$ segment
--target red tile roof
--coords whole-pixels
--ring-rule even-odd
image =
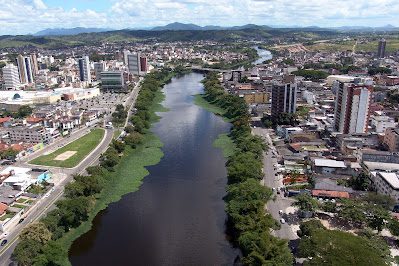
[[[5,204],[0,202],[0,215],[1,215],[7,210],[8,206]]]
[[[7,122],[11,120],[11,117],[7,117],[1,118],[0,116],[0,123],[2,123]]]
[[[349,198],[349,193],[347,192],[336,191],[318,190],[312,190],[312,196],[318,197],[322,197],[339,198]]]

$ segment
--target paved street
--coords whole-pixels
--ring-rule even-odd
[[[115,129],[105,129],[105,134],[101,142],[80,164],[73,168],[61,168],[29,165],[27,162],[42,155],[47,152],[51,152],[75,140],[88,133],[88,129],[85,127],[75,132],[71,137],[59,139],[50,145],[45,147],[44,149],[26,157],[21,161],[17,162],[16,166],[25,167],[35,167],[49,169],[56,174],[60,174],[66,177],[59,182],[47,196],[42,198],[32,207],[24,221],[16,226],[12,231],[8,232],[8,236],[5,238],[8,240],[8,244],[3,247],[0,252],[0,265],[2,266],[9,265],[11,262],[10,258],[15,247],[18,241],[18,236],[24,227],[31,223],[40,219],[45,214],[53,208],[53,204],[63,195],[64,188],[73,178],[73,174],[83,174],[88,166],[96,165],[101,154],[106,151],[113,138]],[[127,100],[125,106],[129,107],[129,116],[131,111],[137,98],[139,90],[139,85],[137,84],[132,91]],[[108,115],[105,119],[106,123],[112,117]],[[128,116],[125,124],[127,124]]]
[[[267,153],[264,153],[264,158],[263,162],[264,166],[264,178],[263,182],[265,186],[277,189],[283,186],[282,179],[277,176],[275,171],[274,165],[277,164],[277,159],[273,157],[273,150],[275,150],[271,139],[269,135],[268,129],[261,128],[257,127],[252,129],[252,134],[260,136],[265,139],[266,143],[269,145],[269,149]],[[276,199],[268,202],[266,206],[267,211],[272,215],[275,220],[279,221],[283,217],[279,214],[279,210],[283,210],[284,214],[294,201],[294,200],[287,197],[284,197],[283,193],[278,194],[274,191],[274,195],[276,195]],[[283,239],[292,240],[299,238],[292,229],[289,224],[285,223],[286,224],[281,224],[281,229],[273,232],[275,236]]]

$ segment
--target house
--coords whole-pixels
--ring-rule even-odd
[[[322,174],[339,174],[345,172],[346,172],[347,167],[345,163],[346,162],[329,159],[323,159],[317,158],[312,160],[312,168],[315,173]]]

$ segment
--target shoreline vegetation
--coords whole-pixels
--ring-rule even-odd
[[[129,118],[135,127],[130,125],[125,129],[128,133],[123,142],[114,139],[107,151],[100,157],[100,165],[87,167],[88,176],[82,176],[78,175],[74,177],[74,181],[68,184],[65,188],[64,198],[56,202],[56,208],[38,221],[26,227],[20,235],[20,240],[13,253],[13,258],[20,265],[71,265],[68,259],[68,251],[75,240],[91,229],[93,220],[99,212],[107,208],[109,204],[119,201],[123,195],[138,190],[143,180],[149,173],[145,167],[159,163],[164,154],[161,149],[163,145],[159,138],[150,130],[152,124],[161,118],[155,113],[167,110],[160,104],[165,97],[162,91],[163,86],[180,73],[168,69],[164,69],[147,75],[142,83],[138,98],[135,105],[138,111],[135,115]]]
[[[277,229],[279,225],[264,209],[266,202],[272,198],[272,190],[261,185],[259,181],[263,178],[262,167],[263,152],[268,148],[260,137],[251,135],[249,124],[249,117],[246,103],[240,97],[226,93],[218,80],[217,74],[209,73],[203,81],[205,94],[195,96],[195,103],[208,110],[222,116],[233,125],[229,135],[220,135],[214,143],[216,147],[222,148],[224,155],[229,158],[226,164],[228,175],[227,195],[225,197],[227,217],[227,229],[232,237],[232,242],[241,249],[243,256],[240,262],[245,265],[289,265],[293,264],[293,258],[287,242],[271,235],[271,229]]]

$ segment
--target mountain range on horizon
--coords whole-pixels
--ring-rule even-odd
[[[232,30],[255,29],[262,29],[285,28],[294,28],[298,29],[302,28],[307,29],[311,28],[318,29],[323,29],[352,32],[361,31],[365,32],[380,31],[399,31],[399,27],[396,27],[392,25],[388,25],[380,27],[354,26],[327,27],[311,26],[306,27],[294,26],[288,26],[274,25],[270,26],[264,25],[248,24],[240,26],[235,26],[227,27],[212,25],[204,26],[200,26],[195,24],[189,23],[183,23],[175,22],[162,26],[158,26],[151,28],[148,27],[144,28],[129,28],[124,30],[135,30],[158,31],[198,31],[221,30]],[[90,33],[112,31],[116,29],[106,28],[94,28],[76,27],[74,28],[51,28],[39,31],[31,35],[36,36],[50,36],[71,35],[75,35],[83,33]]]

